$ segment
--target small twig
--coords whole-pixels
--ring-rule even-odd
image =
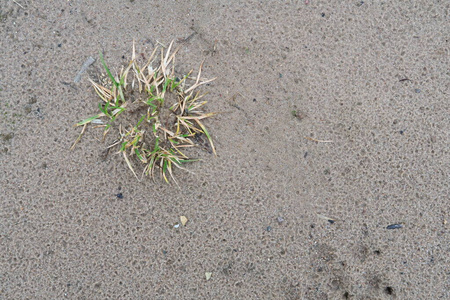
[[[312,141],[320,143],[333,143],[333,141],[329,140],[320,140],[313,138],[305,136],[304,138],[305,138]]]
[[[22,5],[15,0],[12,0],[12,1],[23,9],[25,9]]]

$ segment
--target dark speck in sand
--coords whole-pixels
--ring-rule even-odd
[[[392,224],[390,225],[389,225],[385,228],[388,229],[399,229],[403,227],[402,224]]]

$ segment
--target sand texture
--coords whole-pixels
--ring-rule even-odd
[[[450,299],[449,187],[450,167],[450,104],[449,1],[144,1],[138,0],[68,1],[0,0],[0,299]],[[174,173],[181,187],[147,178],[138,182],[116,149],[106,154],[101,129],[89,127],[73,151],[69,150],[81,130],[72,125],[98,112],[99,100],[88,79],[101,75],[100,50],[115,74],[131,59],[133,39],[139,56],[147,57],[157,44],[181,46],[176,58],[176,72],[182,75],[204,63],[202,76],[217,79],[201,89],[208,93],[206,111],[221,113],[204,121],[215,143],[217,156],[201,149],[192,149],[192,155],[202,160],[186,166],[193,174],[176,169]]]

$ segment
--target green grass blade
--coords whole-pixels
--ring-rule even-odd
[[[159,151],[160,150],[159,143],[159,138],[160,137],[156,138],[155,145],[153,151],[151,152],[151,156],[152,155]]]
[[[119,83],[117,82],[107,66],[104,60],[102,52],[100,50],[99,54],[101,62],[107,73],[109,77],[115,86],[119,86]]]
[[[141,161],[145,161],[145,160],[140,153],[139,149],[135,148],[134,151],[135,149],[135,153],[137,156]]]
[[[120,151],[122,151],[122,152],[126,150],[126,147],[128,143],[128,141],[124,141],[126,142],[123,142],[121,146]]]
[[[181,159],[179,160],[177,160],[181,163],[193,162],[200,161],[200,159],[183,159],[185,160]]]
[[[76,126],[81,126],[89,123],[93,120],[103,116],[106,116],[102,113],[84,120],[76,124]]]
[[[111,118],[111,116],[109,112],[108,111],[109,106],[109,102],[106,102],[104,107],[103,108],[103,103],[99,103],[99,105],[98,106],[100,111],[107,116]]]
[[[136,126],[134,127],[137,129],[145,118],[146,118],[146,114],[145,116],[144,114],[138,122]]]
[[[164,94],[166,92],[167,88],[172,81],[171,79],[167,78],[165,81],[162,92]]]

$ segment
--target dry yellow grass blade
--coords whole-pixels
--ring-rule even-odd
[[[185,93],[188,93],[193,90],[201,86],[202,85],[206,84],[215,80],[217,79],[215,78],[212,79],[200,82],[195,84],[185,91]]]
[[[108,102],[113,99],[113,98],[111,90],[108,89],[96,83],[89,78],[89,80],[93,85],[96,92],[99,96],[104,102]]]
[[[70,151],[72,151],[76,145],[81,139],[86,129],[87,125],[87,123],[85,124],[84,125],[81,132],[78,137],[73,144],[70,149]]]
[[[126,151],[124,151],[122,152],[125,160],[128,166],[138,181],[140,181],[133,168],[127,156]]]
[[[305,136],[304,138],[318,143],[333,143],[333,141],[329,140],[320,140],[313,138]]]
[[[215,113],[209,113],[196,116],[183,116],[183,119],[188,120],[199,120],[203,119],[208,118],[217,114],[219,113],[217,112],[213,112]]]

